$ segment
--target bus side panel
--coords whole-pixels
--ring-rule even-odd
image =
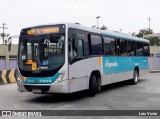
[[[125,80],[131,77],[131,74],[133,74],[132,71],[127,71],[128,61],[129,63],[129,58],[127,57],[111,57],[107,56],[109,57],[103,57],[103,73],[104,77],[103,75],[104,79],[102,80],[106,80],[107,77],[108,82],[106,83],[104,81],[102,85],[106,85],[106,84],[113,83]],[[110,75],[110,79],[109,77]]]
[[[140,77],[145,75],[149,73],[150,72],[149,59],[148,57],[142,57],[141,60],[142,60],[142,64],[141,68],[139,72],[139,75]]]
[[[107,84],[111,84],[112,82],[113,74],[106,74],[108,75],[104,74],[101,74],[101,84],[102,86]],[[115,77],[117,77],[116,74]]]
[[[149,71],[148,58],[146,57],[122,57],[118,56],[120,57],[95,57],[83,59],[75,62],[69,65],[69,72],[70,88],[70,92],[74,92],[87,89],[89,88],[89,81],[91,73],[96,70],[100,71],[101,75],[101,85],[104,85],[122,81],[130,79],[134,78],[133,77],[134,68],[137,67],[139,68],[139,72],[140,76],[141,76],[148,73]]]
[[[102,60],[103,64],[102,67],[103,71],[102,75],[103,73],[103,77],[104,79],[102,80],[112,80],[109,82],[110,81],[106,82],[108,81],[102,81],[102,85],[107,85],[105,84],[113,83],[126,80],[134,78],[133,77],[134,68],[137,67],[139,68],[139,75],[142,76],[148,73],[149,73],[149,71],[148,58],[146,57],[122,57],[118,56],[120,57],[103,57]]]
[[[92,58],[88,58],[77,61],[69,65],[69,72],[70,88],[70,92],[74,92],[87,89],[89,88],[89,82],[90,76],[92,72],[92,71],[99,70],[101,73],[101,65],[99,63],[99,58],[97,57],[90,57]]]
[[[148,74],[150,70],[149,66],[148,57],[130,57],[130,64],[132,65],[133,71],[135,67],[138,67],[139,69],[139,75],[140,77],[146,74]]]

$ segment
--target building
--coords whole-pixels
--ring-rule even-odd
[[[13,45],[11,46],[11,50],[9,53],[8,49],[8,45],[4,45],[0,44],[0,71],[5,70],[15,69],[16,67],[17,61],[17,57],[18,45]]]
[[[150,62],[151,70],[160,70],[160,46],[150,46],[150,55],[151,53]],[[156,38],[160,39],[160,33],[157,33],[153,34],[146,35],[144,36],[150,40],[150,38]]]

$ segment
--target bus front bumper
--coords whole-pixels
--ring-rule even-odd
[[[17,81],[18,91],[23,92],[29,92],[38,93],[43,93],[43,94],[47,93],[45,94],[50,93],[69,93],[69,80],[64,80],[62,81],[57,83],[47,84],[33,84],[21,83]]]

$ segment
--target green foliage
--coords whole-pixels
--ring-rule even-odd
[[[93,24],[92,28],[96,28],[95,24],[94,26]]]
[[[140,29],[138,35],[137,33],[136,37],[143,38],[144,38],[144,36],[149,34],[153,34],[153,30],[151,29]]]
[[[140,38],[145,38],[145,35],[152,34],[153,34],[153,30],[151,29],[140,29],[138,34],[134,35],[136,34],[133,35]],[[150,46],[160,46],[160,39],[157,38],[157,37],[153,37],[148,39],[150,42]]]
[[[0,35],[2,38],[6,36],[6,34],[5,33],[1,33]]]
[[[150,45],[153,46],[160,46],[160,38],[159,40],[156,36],[155,38],[149,38],[150,42]]]
[[[104,25],[99,29],[103,30],[107,30],[107,27]]]
[[[107,30],[107,28],[104,24],[102,27],[98,27],[98,28],[94,25],[91,27],[94,28],[103,30]]]
[[[7,44],[4,42],[7,42],[7,38],[8,38],[10,34],[6,33],[8,34],[4,33],[0,33],[0,37],[1,37],[3,41],[2,40],[2,44]]]
[[[136,35],[136,32],[132,32],[134,33],[131,33],[131,35],[136,37],[137,33]]]

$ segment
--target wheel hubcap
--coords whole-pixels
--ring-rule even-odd
[[[135,82],[139,81],[138,80],[138,77],[136,72],[135,74]]]

